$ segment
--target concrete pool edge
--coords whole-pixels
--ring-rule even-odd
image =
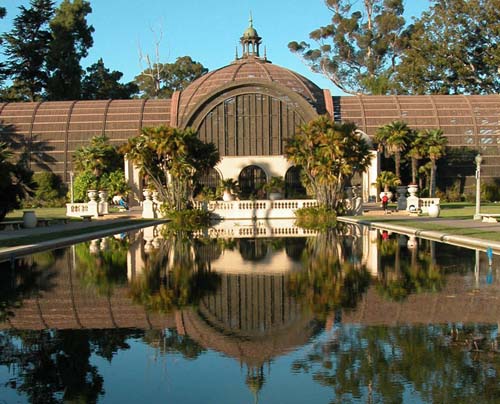
[[[110,223],[105,223],[101,226],[96,226],[96,231],[78,235],[63,236],[52,240],[44,241],[32,244],[23,245],[12,247],[0,248],[0,262],[11,260],[21,256],[23,256],[51,249],[62,247],[81,242],[115,234],[166,223],[169,220],[163,219],[157,219],[146,222],[142,221],[121,225],[117,223],[116,227],[103,229],[98,228]],[[76,230],[74,229],[68,229],[68,233]]]
[[[376,229],[392,231],[407,235],[450,244],[462,247],[484,250],[490,247],[493,251],[495,253],[500,255],[500,241],[487,240],[466,236],[456,235],[448,232],[444,232],[433,230],[425,230],[399,224],[392,224],[385,222],[384,223],[360,218],[344,217],[339,216],[337,220],[344,223],[364,225]]]

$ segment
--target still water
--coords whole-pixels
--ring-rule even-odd
[[[118,235],[0,263],[0,403],[51,403],[55,402],[106,403],[368,403],[475,403],[500,402],[498,330],[500,286],[500,257],[487,258],[486,253],[354,226],[319,234],[298,229],[283,220],[271,223],[224,222],[200,234],[186,235],[158,227]]]

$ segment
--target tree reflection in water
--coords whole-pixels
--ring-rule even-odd
[[[355,308],[357,303],[370,284],[370,275],[365,266],[361,264],[359,253],[356,249],[356,245],[350,236],[342,236],[337,229],[330,229],[320,233],[315,237],[307,239],[306,247],[303,254],[304,270],[290,275],[290,293],[300,302],[313,311],[320,319],[324,319],[335,310],[342,308]]]
[[[131,348],[125,340],[140,336],[143,332],[127,329],[111,329],[109,330],[52,330],[30,331],[11,331],[0,333],[0,365],[8,366],[15,370],[8,384],[13,388],[26,395],[31,403],[64,403],[68,402],[97,403],[99,396],[104,395],[103,378],[99,373],[98,368],[90,363],[93,354],[106,358],[110,363],[118,350],[126,350]]]
[[[380,256],[380,266],[377,287],[378,292],[383,296],[391,300],[398,301],[406,299],[408,295],[415,293],[430,292],[436,292],[442,289],[445,283],[445,279],[444,272],[441,267],[436,261],[435,257],[431,250],[433,246],[432,241],[420,240],[422,245],[420,249],[414,248],[406,248],[406,237],[398,234],[385,238],[378,239],[378,249]]]
[[[55,250],[34,254],[30,256],[17,259],[13,265],[9,262],[5,261],[0,263],[0,322],[6,322],[13,314],[12,310],[22,306],[23,299],[38,296],[41,291],[49,291],[52,286],[52,280],[54,273],[51,269],[55,261],[59,250]]]
[[[317,383],[332,388],[335,402],[372,402],[399,403],[417,399],[424,402],[472,402],[494,402],[500,395],[500,386],[497,379],[500,369],[500,355],[495,348],[475,352],[465,349],[464,343],[478,334],[491,336],[487,345],[492,347],[497,345],[496,326],[471,327],[451,325],[384,327],[363,327],[338,325],[333,331],[328,340],[315,343],[305,357],[294,362],[291,369],[295,372],[309,373]],[[462,336],[462,341],[456,337],[457,333]]]
[[[193,360],[199,357],[203,353],[207,350],[201,346],[187,335],[180,335],[177,329],[171,328],[173,329],[157,330],[146,330],[143,339],[148,344],[156,349],[159,354],[175,354],[179,353],[186,359]]]
[[[76,272],[81,284],[96,291],[103,296],[111,296],[114,287],[126,285],[127,281],[127,276],[126,272],[127,264],[127,253],[129,246],[128,239],[116,239],[111,236],[106,238],[82,243],[75,245],[76,263]],[[91,248],[94,243],[100,245],[95,251]]]
[[[211,258],[199,253],[200,248],[203,243],[212,244],[215,249],[217,245],[216,240],[195,240],[187,233],[178,231],[174,233],[166,231],[164,239],[160,240],[158,248],[149,254],[142,272],[130,283],[130,293],[133,301],[144,306],[147,310],[155,312],[166,312],[194,305],[205,295],[215,292],[218,286],[220,279],[219,275],[211,271],[210,263]]]

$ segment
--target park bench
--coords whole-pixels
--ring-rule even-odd
[[[481,216],[482,222],[490,223],[494,223],[498,222],[497,218],[500,218],[500,214],[493,214],[483,213],[479,213],[480,218]]]
[[[53,224],[67,224],[68,220],[67,218],[46,219],[41,218],[37,218],[37,227],[45,227],[49,226]]]

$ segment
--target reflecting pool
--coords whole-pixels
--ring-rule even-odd
[[[322,233],[305,231],[284,220],[269,222],[226,221],[193,235],[172,231],[167,227],[153,227],[23,257],[13,262],[0,262],[0,402],[163,403],[402,403],[475,403],[498,402],[500,361],[498,326],[500,315],[500,256],[487,257],[487,253],[352,225]]]

